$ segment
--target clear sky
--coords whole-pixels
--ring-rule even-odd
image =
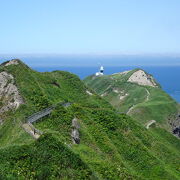
[[[180,54],[180,0],[0,0],[0,54],[24,54],[28,53],[33,54],[155,54]]]

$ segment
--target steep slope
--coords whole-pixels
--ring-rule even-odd
[[[129,115],[145,125],[148,124],[149,121],[154,120],[160,125],[166,128],[170,129],[169,123],[176,114],[178,114],[178,104],[167,94],[161,89],[159,84],[155,80],[152,76],[140,69],[136,69],[131,71],[127,71],[110,75],[100,76],[91,76],[87,77],[84,81],[88,87],[92,88],[95,92],[113,105],[119,112],[128,114]]]
[[[178,139],[160,127],[147,129],[137,122],[125,114],[119,114],[109,103],[89,89],[83,84],[77,76],[66,72],[58,71],[50,73],[41,73],[34,71],[18,60],[15,60],[16,63],[10,62],[3,63],[0,67],[0,72],[5,72],[12,75],[14,79],[14,84],[17,87],[19,96],[23,99],[23,103],[19,107],[14,107],[3,113],[3,120],[0,129],[0,141],[1,145],[0,152],[0,178],[5,179],[95,179],[180,179],[179,169],[180,167],[179,161],[180,155],[179,153],[180,143]],[[33,126],[43,133],[40,137],[36,140],[25,131],[22,126],[29,118],[33,113],[40,112],[49,107],[53,107],[50,114],[38,120]]]

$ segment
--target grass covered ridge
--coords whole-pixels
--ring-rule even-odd
[[[155,120],[162,126],[168,129],[169,127],[168,123],[168,119],[172,117],[173,115],[178,113],[179,108],[177,102],[171,98],[168,94],[163,91],[158,83],[158,87],[142,86],[135,83],[128,82],[129,77],[135,72],[140,69],[134,69],[136,70],[130,71],[126,74],[120,74],[106,75],[97,77],[95,76],[91,76],[87,77],[84,81],[88,87],[93,89],[96,93],[100,95],[106,100],[112,104],[119,112],[123,113],[127,113],[134,118],[140,122],[144,124],[151,120]]]
[[[149,130],[145,129],[141,124],[125,114],[120,114],[105,100],[90,89],[76,76],[70,73],[61,71],[57,71],[45,73],[41,73],[34,71],[21,62],[17,65],[1,66],[0,71],[6,71],[12,74],[15,78],[16,84],[26,103],[16,111],[9,112],[4,115],[5,120],[3,124],[0,128],[0,141],[1,145],[0,152],[0,178],[5,179],[100,179],[164,179],[175,180],[180,178],[179,172],[180,168],[179,160],[180,156],[179,152],[180,144],[179,140],[162,128],[156,128]],[[64,101],[74,103],[66,108],[61,105],[57,106],[50,115],[42,119],[33,125],[44,133],[37,141],[36,141],[20,127],[28,116],[47,107]],[[80,132],[80,144],[73,144],[71,138],[72,120],[76,116],[80,125],[79,134]],[[138,93],[144,92],[144,97],[146,92],[141,88]],[[87,90],[93,93],[93,95],[88,95]],[[108,77],[104,77],[104,81],[107,79],[111,82]],[[108,82],[105,86],[109,86]]]

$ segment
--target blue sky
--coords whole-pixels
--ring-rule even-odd
[[[0,54],[67,54],[180,54],[180,0],[27,0],[0,0]]]

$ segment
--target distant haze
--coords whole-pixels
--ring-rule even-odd
[[[137,66],[135,67],[142,66],[180,66],[180,56],[165,56],[151,55],[147,56],[143,55],[55,55],[41,55],[37,56],[29,55],[24,56],[20,55],[12,56],[4,55],[0,56],[0,63],[15,58],[19,58],[30,66],[33,67],[86,67],[98,67],[101,65],[106,66],[110,66],[114,67],[117,66]]]

